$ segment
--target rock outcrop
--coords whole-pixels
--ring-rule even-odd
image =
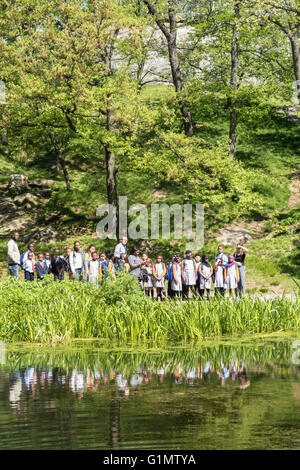
[[[28,178],[24,175],[18,174],[11,174],[9,182],[7,188],[10,194],[15,195],[21,194],[29,190],[28,182]]]
[[[221,229],[221,230],[216,237],[217,241],[221,244],[230,246],[232,245],[243,244],[241,245],[248,243],[251,239],[252,238],[250,234],[249,230],[242,228],[238,226],[231,226],[229,227],[225,227]]]

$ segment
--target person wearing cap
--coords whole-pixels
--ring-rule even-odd
[[[238,293],[240,296],[245,295],[246,291],[245,274],[245,258],[248,251],[245,247],[241,245],[237,245],[236,251],[234,254],[234,258],[238,268],[239,276],[238,289]]]

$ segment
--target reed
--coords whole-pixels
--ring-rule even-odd
[[[60,283],[47,280],[40,283],[25,283],[21,281],[8,280],[0,282],[0,339],[7,341],[54,342],[77,338],[105,338],[110,340],[139,341],[150,340],[187,341],[223,335],[234,335],[264,333],[283,331],[297,331],[300,326],[299,295],[292,301],[284,297],[267,300],[248,297],[241,299],[218,299],[212,298],[209,302],[196,300],[188,301],[169,301],[158,303],[146,297],[139,289],[137,282],[129,275],[123,275],[115,281],[105,281],[99,289],[87,283],[71,282],[65,281]]]

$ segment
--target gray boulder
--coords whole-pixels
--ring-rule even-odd
[[[21,194],[27,191],[28,191],[28,180],[27,176],[18,174],[11,174],[10,179],[7,187],[8,191],[12,194]]]
[[[249,231],[243,228],[236,226],[237,227],[232,226],[230,227],[225,227],[221,230],[216,238],[219,243],[225,245],[230,245],[245,244],[250,241],[252,237],[251,236]]]
[[[29,182],[29,186],[32,187],[34,187],[44,189],[44,188],[48,189],[53,187],[53,186],[57,183],[53,180],[48,179],[50,180],[43,179],[45,180],[38,180],[40,181],[33,180]]]

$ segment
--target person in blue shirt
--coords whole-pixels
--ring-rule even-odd
[[[223,246],[219,245],[221,246],[218,246],[218,250],[216,255],[215,258],[215,262],[219,257],[222,261],[222,266],[225,267],[228,262],[228,258],[224,252],[223,251]]]
[[[46,274],[50,273],[51,269],[51,263],[50,254],[49,252],[45,252],[44,255],[44,262],[47,266],[48,270],[48,273]]]
[[[39,254],[38,256],[38,260],[35,264],[35,268],[37,275],[37,280],[43,280],[45,275],[46,275],[50,272],[49,271],[48,267],[44,259],[44,255],[43,254]]]

